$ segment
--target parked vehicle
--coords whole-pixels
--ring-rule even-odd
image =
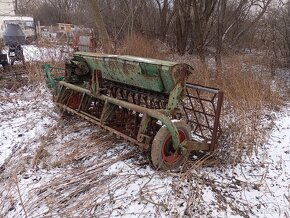
[[[28,44],[36,40],[36,29],[34,20],[32,17],[20,16],[0,16],[0,40],[2,39],[3,41],[3,37],[7,27],[10,24],[14,24],[19,25],[24,34],[25,38],[25,43]]]
[[[0,65],[2,65],[2,68],[6,69],[9,65],[8,58],[7,59],[7,54],[2,53],[2,51],[0,48]]]
[[[3,40],[4,46],[8,47],[8,54],[3,53],[2,49],[0,49],[0,64],[1,64],[3,68],[5,68],[9,65],[14,65],[15,61],[20,61],[24,64],[25,61],[23,51],[22,45],[25,44],[25,36],[19,25],[15,24],[7,24],[7,26],[3,35]]]

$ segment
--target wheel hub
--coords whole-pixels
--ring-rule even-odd
[[[178,151],[174,149],[172,141],[172,137],[170,134],[166,140],[163,146],[162,153],[162,157],[163,161],[167,163],[168,164],[173,164],[180,160],[182,157],[182,156]],[[185,133],[181,130],[179,130],[178,133],[179,133],[179,137],[180,143],[184,141],[186,138],[186,137]]]

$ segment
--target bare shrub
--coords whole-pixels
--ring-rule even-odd
[[[27,74],[30,84],[41,83],[45,82],[46,80],[45,75],[42,69],[42,67],[43,63],[39,62],[34,62],[36,63],[27,63],[26,66]]]
[[[131,55],[135,56],[151,58],[164,59],[165,55],[159,51],[159,49],[157,43],[139,34],[137,34],[130,36],[126,37],[121,47],[117,52],[117,53],[127,55]]]

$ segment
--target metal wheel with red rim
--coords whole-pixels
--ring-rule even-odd
[[[172,139],[172,135],[171,137],[170,133],[166,127],[162,127],[157,133],[155,137],[154,138],[151,149],[151,160],[153,165],[156,169],[165,170],[169,170],[176,169],[183,164],[186,159],[187,155],[187,153],[185,149],[181,151],[178,151],[173,148]],[[182,142],[187,139],[190,139],[191,135],[190,127],[183,121],[178,121],[173,124],[178,128],[180,142]]]

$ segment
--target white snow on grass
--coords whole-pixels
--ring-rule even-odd
[[[242,163],[234,165],[221,165],[209,167],[196,167],[193,162],[191,170],[181,173],[155,171],[149,164],[148,157],[134,147],[118,141],[107,132],[85,121],[72,117],[61,120],[57,114],[51,99],[51,94],[43,86],[34,88],[23,88],[15,92],[0,89],[1,98],[0,109],[1,114],[0,141],[0,217],[24,217],[26,212],[28,217],[131,217],[261,217],[289,217],[290,195],[290,110],[288,106],[276,114],[275,126],[269,136],[269,141],[260,147],[258,153],[249,158]]]
[[[52,109],[54,106],[51,101],[44,97],[41,93],[47,92],[47,89],[43,87],[39,87],[38,91],[34,90],[32,93],[30,89],[23,89],[19,90],[19,93],[8,93],[8,90],[4,91],[1,91],[1,95],[5,95],[8,100],[0,103],[0,111],[2,115],[0,119],[1,123],[0,128],[0,166],[4,163],[7,158],[16,150],[21,149],[23,145],[25,145],[31,141],[36,141],[45,133],[47,128],[51,127],[55,122],[52,118],[52,116],[58,116],[54,113],[46,113],[47,111]]]
[[[43,47],[35,45],[22,45],[25,62],[33,62],[37,61],[46,62],[57,61],[64,60],[69,57],[69,56],[73,51],[70,47],[66,46],[59,46]],[[8,47],[5,47],[3,50],[4,53],[8,54]],[[22,62],[15,62],[16,66],[22,64]]]
[[[23,45],[23,51],[25,59],[25,61],[31,62],[34,61],[58,61],[63,60],[68,57],[70,52],[72,52],[70,48],[66,47],[59,47],[61,46],[53,47],[40,47],[33,45]]]

